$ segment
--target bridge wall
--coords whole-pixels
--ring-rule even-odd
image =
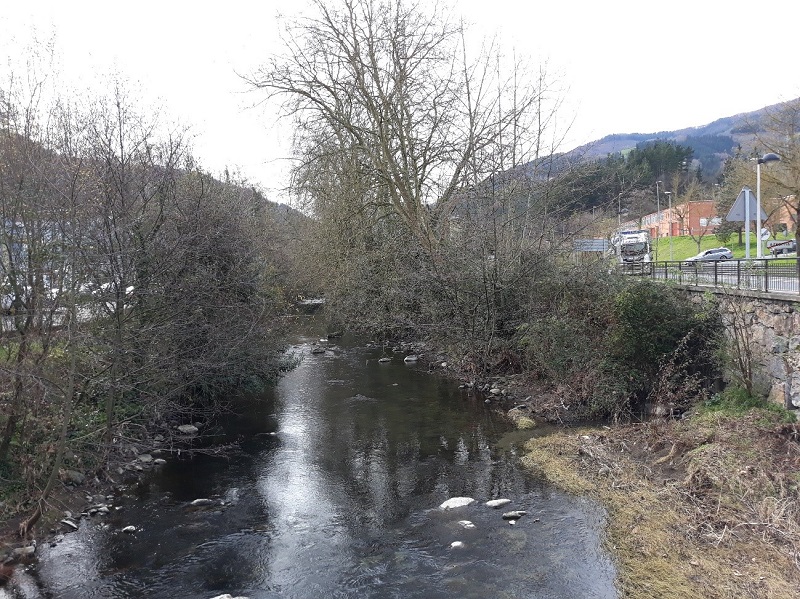
[[[775,402],[790,408],[800,406],[800,297],[747,291],[721,291],[711,290],[707,287],[683,287],[699,300],[702,293],[714,293],[720,302],[728,337],[732,340],[736,331],[735,327],[739,326],[742,336],[751,352],[753,363],[753,378],[757,389]]]

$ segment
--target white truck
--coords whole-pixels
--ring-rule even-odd
[[[797,249],[796,239],[786,239],[784,240],[769,240],[766,245],[770,253],[774,256],[781,254],[795,253]]]
[[[611,241],[616,261],[620,264],[627,264],[647,262],[652,262],[652,249],[650,235],[647,230],[630,230],[626,231],[620,231],[613,236]]]

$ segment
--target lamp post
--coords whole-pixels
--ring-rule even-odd
[[[621,199],[622,193],[618,193],[618,230],[622,229],[621,228]]]
[[[661,222],[660,204],[659,185],[663,183],[660,181],[656,181],[657,208],[657,228],[655,248],[655,261],[658,262],[658,239],[660,238]]]
[[[672,223],[671,200],[672,191],[665,191],[665,195],[667,195],[669,203],[668,216],[668,225],[669,247],[669,258],[671,262],[673,259],[672,230],[671,223]]]
[[[763,164],[774,161],[779,161],[780,157],[774,153],[767,153],[757,159],[757,181],[756,198],[757,202],[756,211],[757,254],[757,258],[762,258],[763,256],[762,250],[761,227],[761,194],[760,190],[761,186],[761,164]]]

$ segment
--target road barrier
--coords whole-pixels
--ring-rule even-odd
[[[763,292],[800,295],[800,288],[798,284],[800,269],[800,258],[783,259],[765,259],[710,261],[668,261],[617,265],[622,274],[645,276],[658,280],[667,280],[686,285],[717,287]]]

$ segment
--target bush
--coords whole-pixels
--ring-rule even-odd
[[[536,310],[539,315],[518,329],[518,344],[524,353],[526,368],[538,378],[566,387],[580,400],[586,413],[594,417],[629,417],[646,401],[665,400],[674,403],[691,401],[701,389],[709,387],[716,374],[715,354],[720,328],[717,310],[709,298],[701,304],[691,303],[687,297],[666,286],[646,280],[619,279],[610,281],[599,276],[595,282],[569,283],[563,293],[552,293],[553,302]]]

